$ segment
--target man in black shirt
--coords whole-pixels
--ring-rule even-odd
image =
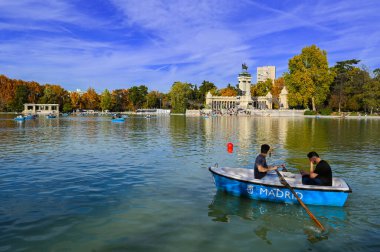
[[[278,169],[278,166],[268,166],[266,162],[266,157],[270,149],[270,146],[266,144],[262,144],[264,145],[261,145],[261,152],[257,157],[255,161],[254,170],[254,175],[255,179],[260,179],[264,177],[267,173],[269,171]],[[284,167],[283,165],[280,166]]]
[[[308,185],[333,186],[332,185],[332,173],[330,165],[324,160],[321,160],[321,159],[317,153],[313,151],[308,153],[307,156],[309,158],[310,164],[310,172],[307,172],[301,171],[302,177],[302,183]],[[316,164],[316,168],[314,170],[314,164]]]

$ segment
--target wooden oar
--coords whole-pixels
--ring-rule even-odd
[[[326,230],[324,227],[312,213],[299,197],[294,190],[285,179],[280,172],[277,169],[275,170],[278,176],[281,183],[282,184],[288,188],[296,198],[302,207],[303,207],[310,217],[324,233]]]

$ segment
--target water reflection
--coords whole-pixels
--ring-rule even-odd
[[[231,222],[237,216],[244,220],[255,222],[254,229],[255,235],[267,243],[271,244],[268,234],[274,231],[285,233],[296,233],[302,230],[310,242],[314,243],[328,238],[326,234],[322,234],[318,228],[314,226],[308,215],[301,206],[297,205],[282,204],[269,202],[252,200],[240,197],[233,196],[221,191],[217,191],[211,203],[208,207],[208,215],[212,221],[219,222]],[[313,206],[308,206],[311,211],[325,226],[329,232],[335,232],[335,230],[344,227],[347,213],[345,208]]]

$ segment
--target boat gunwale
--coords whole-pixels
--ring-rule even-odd
[[[218,168],[216,167],[209,167],[209,171],[214,174],[230,179],[242,182],[244,182],[259,185],[271,187],[282,188],[287,188],[283,185],[277,185],[262,183],[254,181],[247,180],[235,178],[222,174],[219,173],[211,169],[214,168]],[[346,184],[348,188],[348,190],[346,189],[337,189],[339,188],[334,189],[316,188],[307,188],[295,186],[292,186],[293,189],[304,190],[316,191],[331,192],[337,192],[352,193],[352,190],[348,183],[345,181],[344,181]]]

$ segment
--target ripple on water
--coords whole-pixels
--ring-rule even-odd
[[[11,120],[0,120],[0,202],[0,251],[92,251],[139,250],[224,251],[239,250],[278,251],[374,251],[378,248],[379,224],[377,216],[380,204],[377,194],[380,167],[376,163],[380,141],[379,121],[366,122],[325,120],[310,120],[287,118],[211,118],[207,121],[200,118],[189,118],[172,116],[148,120],[144,118],[130,117],[122,124],[112,124],[108,117],[72,117],[55,120],[39,119],[32,123],[17,124]],[[261,145],[266,141],[276,148],[275,155],[268,160],[272,163],[285,161],[289,167],[302,168],[308,165],[304,154],[314,149],[332,164],[334,175],[346,178],[353,190],[344,208],[319,207],[309,207],[329,230],[327,238],[318,234],[313,223],[300,206],[279,204],[249,200],[217,192],[207,167],[216,163],[226,166],[251,167]],[[226,142],[233,142],[235,146],[233,154],[226,153]]]

